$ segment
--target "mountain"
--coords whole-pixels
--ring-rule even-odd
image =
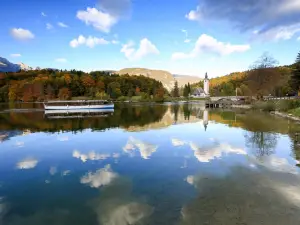
[[[127,74],[132,75],[142,75],[147,77],[152,78],[161,82],[168,91],[172,90],[174,86],[176,79],[178,82],[178,86],[181,87],[188,83],[193,84],[191,83],[196,83],[202,80],[201,78],[196,77],[192,76],[178,75],[173,76],[170,72],[162,70],[154,70],[143,68],[126,68],[119,71],[115,72],[116,74],[123,75]]]
[[[189,83],[192,84],[197,83],[203,80],[202,78],[195,76],[185,75],[181,75],[173,74],[174,78],[177,80],[178,84],[179,87],[183,87],[184,85]]]
[[[0,72],[17,72],[21,69],[20,66],[20,65],[9,62],[7,59],[0,57]]]
[[[33,70],[33,68],[23,63],[18,63],[19,67],[20,65],[21,70],[28,71],[29,70]]]

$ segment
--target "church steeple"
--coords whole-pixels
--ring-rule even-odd
[[[208,75],[206,71],[205,75],[205,79],[208,79]]]

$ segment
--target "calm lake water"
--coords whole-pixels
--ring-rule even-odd
[[[17,105],[24,110],[17,111],[7,111],[8,106],[2,104],[0,116],[0,225],[111,225],[146,224],[157,225],[161,224],[172,225],[188,224],[231,225],[300,225],[300,177],[299,172],[300,146],[297,135],[300,131],[300,124],[263,113],[248,111],[205,111],[202,105],[195,104],[169,105],[120,105],[112,112],[101,113],[97,112],[78,114],[44,114],[37,105]],[[33,111],[28,111],[23,108],[38,108]]]

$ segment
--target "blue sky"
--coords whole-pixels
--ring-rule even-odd
[[[143,0],[53,0],[49,1],[31,0],[2,0],[0,11],[1,28],[0,33],[0,56],[4,57],[15,63],[22,62],[30,66],[46,67],[64,69],[78,69],[86,71],[108,69],[118,70],[127,67],[142,67],[167,70],[173,73],[192,75],[204,77],[206,70],[211,77],[224,75],[230,72],[246,70],[263,52],[268,51],[278,60],[281,65],[291,64],[300,50],[300,15],[300,0],[263,0],[259,1],[251,0],[247,1],[233,0]]]

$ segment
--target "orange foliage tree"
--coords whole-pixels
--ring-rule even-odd
[[[71,93],[69,89],[67,88],[61,88],[59,91],[58,95],[59,99],[63,100],[67,100],[71,98]]]

